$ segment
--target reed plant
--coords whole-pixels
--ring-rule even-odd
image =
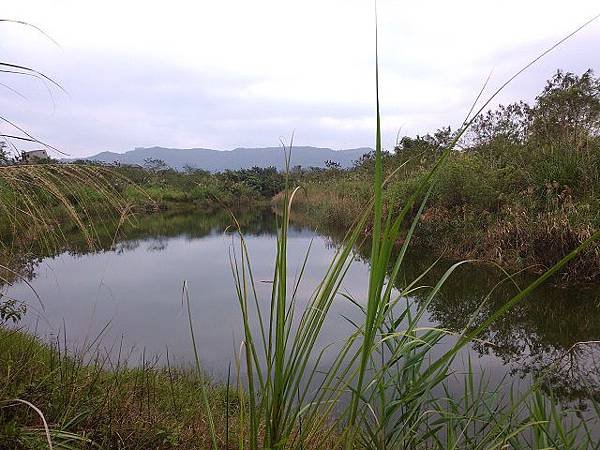
[[[384,204],[383,193],[385,183],[381,140],[378,63],[375,72],[376,98],[374,177],[372,197],[348,232],[325,273],[308,300],[298,298],[299,288],[310,254],[308,250],[295,280],[291,280],[287,257],[288,230],[294,197],[299,190],[287,184],[280,197],[281,211],[270,299],[261,299],[253,273],[251,258],[241,230],[230,258],[242,319],[243,337],[242,350],[248,398],[247,410],[239,412],[247,417],[247,438],[239,447],[255,449],[262,448],[408,448],[589,448],[594,442],[587,419],[570,417],[573,423],[566,425],[564,413],[553,400],[542,395],[536,382],[525,392],[507,391],[504,384],[491,388],[484,379],[476,380],[472,366],[467,366],[463,395],[456,397],[449,389],[448,383],[462,350],[479,337],[487,327],[596,241],[597,232],[476,326],[470,325],[458,333],[422,325],[428,307],[446,281],[467,260],[452,265],[433,287],[420,286],[423,273],[397,291],[394,282],[402,272],[404,258],[422,211],[451,152],[476,118],[509,83],[540,59],[578,31],[581,27],[536,57],[504,83],[480,106],[476,106],[484,93],[482,89],[458,132],[443,150],[431,169],[420,179],[397,215]],[[360,241],[365,226],[370,226],[371,248],[368,291],[364,298],[352,298],[341,289],[353,260],[353,249]],[[321,347],[319,339],[333,302],[339,299],[350,302],[360,311],[362,320],[351,322],[355,330],[344,341]],[[411,292],[429,289],[426,299],[417,304],[411,300]],[[288,166],[291,150],[284,147]],[[434,358],[435,349],[446,349]],[[326,352],[334,354],[325,364]],[[404,243],[396,252],[397,241]]]

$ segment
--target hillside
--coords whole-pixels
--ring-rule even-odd
[[[233,170],[257,166],[262,167],[276,166],[279,170],[284,168],[284,154],[281,147],[254,148],[239,148],[229,151],[222,151],[202,148],[182,149],[155,147],[139,148],[124,153],[104,152],[91,156],[85,159],[111,163],[118,162],[122,164],[143,165],[145,160],[149,158],[162,160],[172,168],[181,169],[186,165],[196,168],[216,172],[229,169]],[[291,166],[300,165],[304,167],[325,167],[325,161],[330,160],[336,162],[345,168],[349,167],[364,154],[373,150],[369,148],[359,148],[335,151],[329,148],[303,146],[293,148],[292,153]]]

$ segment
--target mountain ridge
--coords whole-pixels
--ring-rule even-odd
[[[205,148],[191,148],[185,149],[155,146],[151,147],[140,147],[121,153],[106,151],[84,158],[84,160],[135,165],[143,165],[146,158],[161,159],[169,166],[179,170],[188,166],[213,172],[249,168],[256,166],[261,167],[273,166],[280,170],[285,168],[284,154],[282,147],[269,147],[249,148],[239,147],[232,150],[217,150]],[[333,161],[344,167],[349,167],[364,154],[373,151],[368,147],[362,147],[339,150],[324,147],[302,146],[292,147],[291,160],[291,166],[301,165],[303,167],[325,167],[325,161]]]

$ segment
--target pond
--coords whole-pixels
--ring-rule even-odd
[[[227,228],[232,222],[227,213],[143,215],[116,240],[93,252],[73,248],[51,255],[29,256],[21,265],[26,277],[3,288],[4,294],[27,302],[28,312],[19,324],[48,341],[59,340],[74,349],[100,348],[114,357],[118,354],[131,365],[153,360],[163,363],[168,350],[170,364],[190,364],[193,357],[187,314],[182,302],[183,281],[188,282],[194,328],[200,356],[205,369],[217,378],[225,376],[242,339],[241,322],[229,259],[230,249],[237,243]],[[508,376],[518,384],[524,377],[544,375],[544,385],[567,403],[582,402],[600,393],[599,348],[595,341],[600,341],[600,289],[563,289],[544,286],[492,325],[479,342],[470,346],[462,357],[462,364],[469,356],[475,367],[481,368],[496,382]],[[440,326],[453,331],[461,330],[479,307],[476,321],[483,320],[517,291],[513,283],[505,281],[498,270],[469,264],[456,271],[428,307],[422,326]],[[336,251],[338,240],[335,233],[316,232],[308,227],[292,226],[289,235],[288,255],[291,277],[296,274],[310,245],[308,265],[300,286],[299,299],[306,299],[320,280]],[[256,210],[239,215],[252,260],[259,297],[267,301],[270,294],[276,238],[276,216],[271,210]],[[360,316],[357,308],[340,295],[334,303],[320,339],[321,347],[346,336],[353,330],[347,319]],[[364,299],[368,283],[369,260],[357,249],[355,260],[341,288],[358,300]],[[412,281],[429,267],[434,258],[423,252],[415,252],[408,259],[397,285]],[[451,262],[440,261],[420,284],[435,284]],[[422,303],[426,296],[425,291],[411,300]],[[515,281],[522,285],[528,281],[525,276]],[[443,344],[432,356],[445,350]]]

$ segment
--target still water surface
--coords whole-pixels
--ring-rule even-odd
[[[130,365],[155,358],[162,362],[167,349],[172,362],[191,363],[193,355],[186,312],[182,306],[182,287],[184,280],[189,283],[196,337],[204,368],[218,378],[224,375],[241,340],[240,318],[228,256],[234,237],[224,231],[231,221],[226,215],[187,214],[141,217],[135,228],[126,232],[116,243],[96,252],[70,251],[44,257],[31,264],[27,282],[18,282],[5,290],[7,295],[27,301],[30,309],[21,324],[48,340],[65,339],[71,348],[99,345],[114,356],[118,352],[128,355]],[[559,289],[548,286],[541,289],[490,328],[483,341],[468,348],[463,358],[471,357],[473,364],[483,369],[496,382],[507,376],[518,384],[522,378],[544,374],[545,384],[566,402],[578,402],[600,394],[600,358],[596,341],[600,341],[600,291],[596,289]],[[440,326],[459,331],[502,277],[497,271],[482,267],[465,266],[455,273],[429,307],[423,326]],[[298,226],[290,229],[288,251],[292,278],[311,244],[309,262],[301,284],[299,299],[307,298],[320,280],[336,251],[336,238]],[[272,211],[255,211],[241,217],[260,297],[267,303],[270,294],[275,248],[275,219]],[[340,295],[333,306],[320,341],[324,345],[347,336],[352,328],[344,317],[360,317],[356,308]],[[369,262],[357,251],[356,258],[343,284],[343,290],[358,300],[364,299],[368,278]],[[516,292],[511,283],[501,283],[480,310],[477,320],[482,320]],[[420,254],[410,257],[398,285],[412,280],[428,267],[433,258]],[[440,262],[423,283],[434,284],[450,263]],[[414,297],[415,302],[424,301],[425,289],[422,298]],[[43,310],[35,294],[43,300]],[[442,345],[433,355],[444,350]]]

